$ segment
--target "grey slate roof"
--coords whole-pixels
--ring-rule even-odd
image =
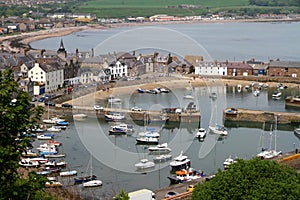
[[[298,61],[299,62],[295,61],[271,61],[269,65],[270,68],[300,68],[300,62]]]

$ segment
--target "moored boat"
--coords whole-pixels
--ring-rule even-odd
[[[237,162],[235,159],[231,158],[231,156],[228,157],[228,159],[227,157],[223,163],[224,169],[228,169],[230,165]]]
[[[294,134],[300,136],[300,128],[295,128],[294,130]]]
[[[272,94],[272,98],[275,99],[279,99],[281,97],[282,93],[279,91],[278,90],[274,91],[274,93]]]
[[[75,170],[71,170],[73,171],[68,171],[60,172],[59,176],[60,175],[62,177],[68,176],[72,176],[77,175],[77,171]]]
[[[53,136],[48,136],[50,135],[41,134],[43,135],[39,135],[38,134],[37,139],[42,140],[49,140],[53,139]]]
[[[46,182],[45,185],[47,187],[62,187],[62,183],[57,181],[48,181],[50,182]]]
[[[177,170],[173,176],[168,176],[168,180],[169,179],[171,184],[175,184],[182,183],[184,182],[193,180],[198,179],[205,176],[205,175],[202,171],[198,171],[194,169],[190,168],[189,169],[185,169]]]
[[[150,161],[147,159],[141,159],[140,162],[135,164],[135,166],[137,170],[141,170],[153,168],[155,167],[155,163]]]
[[[226,129],[223,125],[218,125],[218,124],[215,126],[209,126],[209,128],[213,133],[224,136],[228,135],[228,133]]]
[[[126,119],[124,115],[120,113],[110,112],[109,114],[105,114],[105,119],[108,121],[121,121]]]
[[[102,181],[100,180],[90,180],[90,181],[83,183],[83,187],[95,187],[102,186]]]
[[[65,154],[47,154],[42,156],[45,156],[43,157],[50,158],[60,158],[65,157]]]
[[[37,167],[41,164],[39,162],[35,161],[31,161],[31,160],[27,158],[28,159],[21,159],[21,161],[19,161],[19,165],[23,167]]]
[[[157,154],[168,153],[172,151],[171,148],[169,148],[167,143],[162,143],[164,144],[159,144],[155,146],[151,147],[148,148],[149,153],[153,154]]]
[[[74,181],[76,184],[81,183],[87,182],[92,180],[96,180],[97,178],[97,176],[95,175],[91,175],[93,176],[78,177],[74,177]]]
[[[158,163],[165,162],[172,159],[172,155],[168,154],[166,155],[160,155],[153,158],[154,163]]]
[[[140,138],[136,138],[137,144],[158,144],[159,140],[158,138],[150,137],[138,137]]]
[[[188,168],[189,166],[190,168],[191,163],[190,159],[187,157],[189,156],[183,155],[183,151],[181,151],[180,155],[174,158],[172,162],[170,162],[170,166],[172,171],[175,171]]]
[[[199,128],[195,136],[197,138],[202,139],[206,137],[206,130],[203,128]]]
[[[47,131],[52,132],[60,132],[61,130],[62,129],[57,126],[53,126],[49,128],[47,128]]]
[[[288,96],[285,100],[285,106],[287,107],[291,107],[300,108],[300,96]]]

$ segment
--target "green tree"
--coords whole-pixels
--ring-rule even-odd
[[[121,190],[120,194],[116,195],[114,199],[115,200],[129,200],[129,197],[127,193],[123,190]]]
[[[251,160],[240,160],[236,163],[231,165],[228,170],[224,171],[219,170],[215,177],[209,181],[202,184],[197,185],[192,195],[192,200],[205,199],[292,199],[300,199],[300,175],[294,170],[287,166],[281,165],[274,161],[262,160],[255,158]]]
[[[0,164],[0,199],[39,199],[34,195],[38,194],[41,195],[40,191],[44,188],[46,179],[31,172],[27,177],[20,177],[18,173],[19,164],[18,163],[22,153],[26,151],[27,148],[31,147],[30,139],[26,137],[19,138],[20,133],[26,131],[30,125],[35,124],[40,118],[43,112],[43,108],[38,107],[34,110],[30,110],[30,99],[28,93],[21,90],[14,78],[12,70],[5,70],[4,72],[0,71]]]

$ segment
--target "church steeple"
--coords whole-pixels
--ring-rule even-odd
[[[64,56],[65,58],[67,54],[67,53],[64,47],[63,40],[61,39],[60,45],[57,51],[57,54],[60,54]]]

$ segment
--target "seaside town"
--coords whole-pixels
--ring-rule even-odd
[[[85,50],[78,48],[71,50],[65,49],[66,41],[62,36],[84,30],[103,29],[133,25],[150,25],[162,23],[182,23],[245,22],[269,22],[278,21],[299,22],[300,14],[260,14],[255,17],[245,16],[224,17],[220,14],[205,16],[179,17],[164,15],[155,15],[148,18],[142,17],[129,17],[125,19],[110,19],[98,18],[92,14],[57,13],[49,14],[29,12],[23,18],[2,16],[0,24],[0,94],[3,101],[7,99],[8,105],[0,106],[2,116],[0,121],[1,145],[5,146],[5,141],[29,141],[31,148],[25,148],[19,157],[17,173],[29,180],[22,187],[29,183],[40,182],[44,184],[35,187],[35,191],[30,193],[37,199],[119,199],[145,200],[164,199],[169,200],[200,199],[199,195],[212,195],[210,199],[217,199],[212,194],[216,190],[226,199],[239,199],[239,197],[222,190],[219,186],[223,184],[222,175],[226,180],[226,185],[235,182],[234,171],[247,175],[248,171],[244,171],[246,164],[251,168],[260,167],[263,172],[266,184],[282,181],[282,188],[278,191],[271,190],[270,199],[287,199],[299,197],[299,183],[300,155],[298,145],[294,142],[287,152],[277,148],[277,127],[283,126],[297,138],[300,138],[300,114],[293,111],[300,108],[300,97],[298,93],[300,84],[300,61],[276,58],[265,61],[252,57],[246,60],[206,60],[204,56],[187,54],[181,57],[170,52],[154,51],[150,53],[145,53],[135,50],[127,52],[117,50],[105,54],[97,55],[95,49]],[[111,180],[102,179],[102,175],[93,173],[92,153],[90,152],[87,169],[84,173],[66,161],[70,154],[64,153],[69,150],[60,139],[67,143],[71,136],[60,136],[67,132],[81,131],[75,127],[70,131],[70,127],[77,122],[80,124],[95,119],[101,124],[101,130],[98,135],[103,135],[112,141],[121,140],[130,148],[146,152],[147,158],[138,157],[138,162],[132,164],[129,156],[125,159],[137,174],[144,176],[144,182],[151,181],[151,172],[165,168],[170,169],[168,174],[158,175],[169,180],[170,184],[154,190],[142,187],[134,191],[125,191],[122,187],[115,191],[101,191]],[[262,133],[260,138],[262,144],[265,136],[270,144],[259,146],[259,150],[255,156],[244,160],[230,154],[222,163],[222,168],[214,173],[207,173],[201,169],[195,169],[196,163],[191,156],[182,151],[178,154],[171,144],[173,138],[163,137],[164,131],[151,127],[151,123],[156,124],[179,124],[188,130],[179,134],[187,140],[204,145],[209,138],[223,142],[233,134],[225,122],[234,123],[247,123],[251,127],[259,126],[262,131],[269,129],[267,135]],[[210,88],[212,85],[220,87],[219,91],[208,91],[204,96],[212,105],[222,99],[224,86],[231,93],[244,93],[254,99],[259,99],[265,92],[273,102],[283,101],[284,107],[294,109],[283,112],[264,110],[254,110],[241,107],[224,109],[221,114],[223,122],[219,124],[199,124],[204,114],[196,103],[199,96],[195,95],[195,88],[204,87]],[[139,106],[136,102],[125,108],[119,105],[126,105],[121,97],[139,95],[143,102],[153,98],[161,102],[161,97],[172,98],[176,90],[185,89],[180,98],[188,104],[184,107],[166,107],[152,110]],[[33,41],[56,36],[61,36],[56,50],[50,50],[46,47],[36,50],[29,45]],[[39,112],[40,107],[44,111],[38,119],[31,116],[30,126],[20,130],[13,126],[23,122],[20,116],[27,117],[24,110]],[[30,107],[19,108],[23,92],[28,95]],[[254,182],[260,178],[247,176],[245,181]],[[17,90],[10,89],[9,80],[16,83]],[[12,165],[7,161],[2,169],[9,169]],[[210,184],[212,188],[206,194],[205,187]],[[7,1],[6,4],[15,5],[18,1]],[[41,189],[50,195],[35,193]],[[7,124],[6,118],[12,120],[16,124]],[[177,127],[172,127],[167,130],[172,134]],[[250,198],[257,194],[245,194],[241,195]],[[0,189],[0,193],[5,200],[5,191]],[[98,137],[85,135],[86,138],[98,139]],[[10,132],[12,136],[6,137],[5,131]],[[7,72],[12,79],[6,80]],[[29,5],[32,1],[21,1]],[[20,199],[31,199],[30,195]],[[296,92],[286,93],[288,89]],[[137,124],[143,124],[139,130]],[[180,5],[185,8],[191,5]],[[33,20],[32,16],[40,16]],[[87,133],[90,127],[85,127]]]

